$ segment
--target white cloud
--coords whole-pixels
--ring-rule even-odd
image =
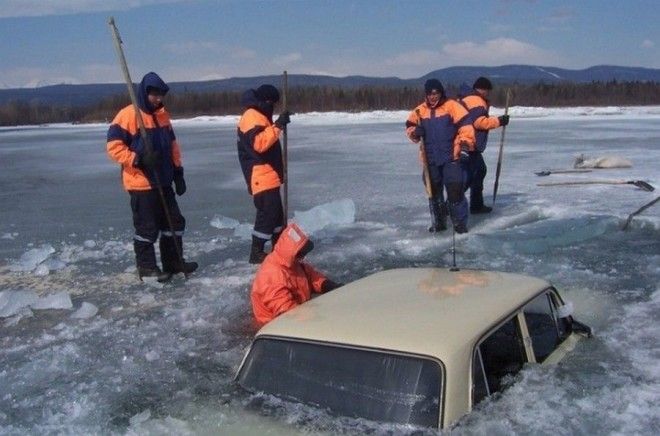
[[[0,0],[0,18],[35,16],[58,15],[67,15],[72,14],[127,10],[155,4],[172,3],[181,2],[187,0]]]
[[[291,53],[273,58],[272,63],[278,66],[286,66],[299,61],[302,60],[302,56],[299,52]]]
[[[644,48],[653,48],[655,47],[655,43],[652,41],[648,39],[644,39],[646,40],[642,41],[641,46]]]
[[[429,50],[416,50],[404,53],[391,58],[385,59],[384,63],[389,66],[394,67],[409,66],[413,66],[417,67],[422,66],[427,66],[431,64],[437,64],[440,58],[440,52]]]
[[[469,41],[447,44],[442,47],[442,58],[447,60],[449,64],[458,65],[470,65],[474,64],[483,65],[500,65],[513,63],[536,64],[552,64],[557,61],[556,56],[552,53],[530,44],[515,39],[502,37],[486,41],[482,43],[477,43]]]
[[[196,55],[204,55],[205,58],[210,54],[226,57],[238,60],[248,60],[256,58],[256,52],[248,48],[237,46],[228,47],[213,41],[181,41],[179,42],[164,44],[162,47],[164,51],[177,55],[189,56]]]
[[[402,53],[384,60],[381,65],[386,67],[382,71],[373,73],[387,74],[387,70],[395,69],[404,73],[398,77],[416,77],[429,71],[444,67],[472,65],[495,66],[518,63],[522,64],[555,65],[560,61],[559,56],[528,43],[509,38],[497,38],[481,42],[465,41],[461,42],[444,44],[439,50],[416,50]]]

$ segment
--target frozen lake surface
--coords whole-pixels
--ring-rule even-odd
[[[231,434],[290,433],[395,434],[415,431],[385,424],[334,417],[316,409],[240,392],[231,381],[254,332],[248,295],[255,268],[247,262],[254,211],[235,154],[235,117],[203,117],[174,123],[183,150],[188,192],[178,200],[188,223],[184,244],[186,257],[201,263],[198,272],[164,285],[138,282],[135,272],[129,199],[120,187],[119,168],[105,157],[106,125],[53,126],[0,128],[0,348],[0,434]],[[484,402],[449,432],[460,434],[658,434],[660,430],[660,288],[660,204],[636,217],[626,232],[619,230],[629,214],[658,196],[629,185],[536,186],[541,181],[590,180],[643,180],[660,187],[660,107],[551,109],[513,107],[507,131],[503,169],[494,213],[470,218],[470,233],[456,238],[458,266],[523,273],[549,279],[575,306],[576,317],[594,328],[595,338],[581,343],[560,366],[525,368],[512,388]],[[358,114],[309,114],[294,116],[289,131],[289,213],[309,229],[317,246],[308,259],[335,280],[347,282],[389,267],[451,265],[451,233],[428,234],[428,209],[415,147],[402,134],[407,112],[374,112]],[[592,156],[617,155],[633,161],[632,168],[537,177],[534,171],[571,167],[576,154]],[[500,130],[491,133],[487,153],[486,203],[490,205]]]

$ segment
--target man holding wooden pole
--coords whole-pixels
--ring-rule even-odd
[[[284,179],[284,166],[281,145],[279,139],[280,134],[290,121],[290,113],[285,109],[273,123],[272,117],[275,105],[280,100],[280,93],[273,85],[264,84],[255,89],[250,89],[244,92],[241,102],[245,110],[239,121],[237,131],[237,141],[238,157],[245,179],[248,191],[252,196],[256,211],[255,223],[252,233],[252,243],[248,262],[259,265],[266,256],[264,249],[269,239],[274,247],[285,225],[285,219],[280,191],[280,187]]]
[[[135,230],[134,247],[139,278],[154,277],[160,282],[168,281],[174,273],[188,274],[196,270],[199,265],[195,262],[185,262],[182,256],[182,237],[185,227],[185,220],[180,211],[174,194],[183,195],[186,191],[180,148],[173,131],[169,115],[164,106],[163,99],[169,88],[155,72],[146,74],[139,85],[135,104],[131,104],[120,110],[110,125],[107,136],[107,153],[111,159],[121,164],[123,186],[129,194]],[[162,270],[157,266],[154,245],[159,240]],[[141,124],[145,131],[144,137],[140,130]],[[175,190],[171,189],[174,182]]]
[[[460,233],[467,233],[468,208],[465,196],[464,157],[474,146],[474,131],[467,111],[460,103],[447,97],[440,81],[436,79],[428,79],[425,84],[425,100],[410,113],[406,122],[406,134],[412,142],[422,144],[421,156],[429,175],[424,179],[429,197],[432,220],[431,232],[446,230],[446,215],[448,210],[455,232]],[[447,194],[447,205],[444,201],[445,189]]]
[[[483,195],[483,183],[487,172],[487,168],[482,155],[487,146],[489,130],[506,126],[509,122],[509,115],[507,114],[497,117],[489,117],[490,102],[488,98],[493,86],[490,80],[484,77],[479,77],[474,83],[471,90],[463,91],[460,101],[469,112],[475,131],[476,142],[474,151],[469,152],[470,190],[470,213],[475,214],[491,213],[492,208],[484,204]]]

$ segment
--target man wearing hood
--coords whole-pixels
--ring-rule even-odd
[[[259,325],[263,325],[279,315],[311,299],[313,293],[325,293],[343,285],[334,282],[302,260],[313,248],[314,244],[307,236],[295,223],[291,223],[285,228],[271,253],[267,255],[257,271],[252,287],[251,294],[252,309],[256,320]]]
[[[274,107],[279,100],[279,92],[273,85],[265,84],[255,89],[249,89],[243,94],[241,103],[245,108],[237,127],[237,141],[238,157],[247,185],[248,192],[252,195],[256,211],[249,262],[253,264],[260,264],[266,256],[264,249],[266,242],[271,239],[273,248],[285,224],[280,189],[283,178],[283,161],[279,135],[290,121],[290,113],[286,111],[282,112],[274,123],[272,120]]]
[[[433,222],[428,231],[435,232],[446,230],[447,211],[449,212],[455,232],[460,233],[467,233],[468,208],[464,193],[466,173],[461,157],[474,148],[474,130],[470,122],[467,110],[459,102],[447,98],[444,88],[439,80],[434,78],[426,81],[424,86],[426,99],[410,113],[406,122],[406,134],[412,142],[419,143],[423,138],[423,150],[421,149],[421,158],[427,165],[430,182],[430,191],[429,206]],[[447,202],[444,201],[444,189],[447,194]]]
[[[491,81],[484,77],[478,77],[470,90],[469,85],[464,84],[461,90],[461,103],[469,112],[475,132],[476,140],[475,150],[469,152],[470,184],[470,213],[475,214],[488,213],[492,211],[491,207],[484,205],[483,196],[483,182],[488,171],[482,155],[486,148],[489,130],[506,126],[509,121],[509,115],[494,117],[489,116],[490,102],[488,98],[493,87]]]
[[[192,273],[199,266],[194,262],[184,262],[182,255],[182,237],[185,227],[185,220],[180,211],[172,187],[174,182],[177,195],[183,195],[186,190],[181,157],[181,152],[170,121],[170,117],[163,104],[163,99],[170,88],[156,73],[150,72],[144,76],[137,90],[137,102],[141,113],[136,114],[133,104],[120,110],[112,122],[107,135],[107,152],[110,158],[121,165],[121,174],[124,188],[129,194],[135,232],[133,242],[139,279],[155,276],[159,282],[168,281],[174,273]],[[137,120],[138,116],[142,118],[150,144],[144,144]],[[162,270],[157,266],[154,245],[160,234],[159,244],[162,266]],[[171,227],[167,217],[168,213],[171,220]]]

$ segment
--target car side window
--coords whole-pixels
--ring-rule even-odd
[[[477,404],[485,398],[490,395],[487,384],[480,349],[479,347],[474,354],[472,366],[472,403]]]
[[[543,293],[535,298],[524,307],[523,311],[530,337],[532,341],[532,346],[535,358],[538,363],[542,362],[555,350],[562,340],[562,335],[560,334],[559,323],[555,314],[551,298],[548,293]]]
[[[523,365],[526,361],[525,351],[520,330],[515,316],[484,339],[475,354],[481,357],[481,363],[483,367],[483,375],[488,394],[503,390],[508,383],[508,378],[521,370]],[[479,387],[480,379],[474,377],[475,365],[473,363],[473,395],[477,401],[483,398],[483,388]]]

